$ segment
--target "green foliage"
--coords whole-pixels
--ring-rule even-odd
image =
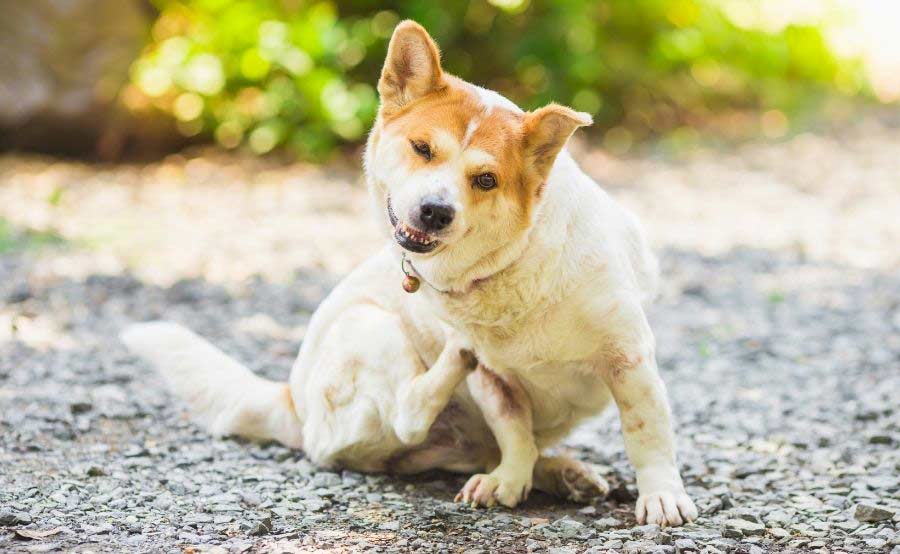
[[[56,246],[62,245],[65,241],[61,236],[51,231],[36,231],[28,229],[21,229],[17,228],[4,218],[0,217],[0,254],[31,249],[38,249],[43,247]]]
[[[833,88],[859,90],[857,67],[834,57],[818,28],[794,25],[775,33],[737,27],[713,0],[499,0],[378,2],[355,0],[337,3],[296,0],[156,0],[161,13],[153,28],[151,42],[133,68],[133,85],[129,89],[132,107],[154,106],[174,116],[185,135],[208,133],[227,148],[245,144],[260,154],[284,144],[306,157],[323,157],[339,143],[360,141],[374,117],[377,106],[376,82],[392,27],[402,18],[413,18],[428,28],[441,45],[446,70],[501,92],[528,109],[556,100],[593,114],[615,144],[699,125],[728,110],[775,110],[769,124],[784,127],[786,115]]]

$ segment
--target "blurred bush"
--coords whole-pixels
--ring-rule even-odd
[[[295,0],[154,0],[160,14],[153,25],[151,42],[131,68],[131,83],[120,96],[133,111],[161,110],[177,119],[179,131],[188,136],[208,134],[224,147],[247,145],[258,154],[284,145],[305,157],[322,158],[341,143],[361,141],[378,107],[375,86],[391,30],[401,18],[412,18],[423,24],[441,44],[446,70],[503,93],[527,109],[555,100],[594,114],[609,146],[620,150],[645,137],[688,135],[714,119],[744,111],[764,114],[752,121],[774,137],[785,132],[792,114],[833,92],[856,94],[865,86],[857,64],[836,58],[818,28],[792,24],[777,32],[739,27],[715,0],[500,0],[382,2],[351,0],[338,3]],[[744,126],[745,120],[726,117],[726,125]]]

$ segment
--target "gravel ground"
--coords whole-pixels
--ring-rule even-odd
[[[292,552],[327,551],[570,552],[900,552],[900,286],[895,237],[900,223],[887,216],[900,195],[897,174],[873,178],[872,159],[896,166],[900,130],[879,124],[880,141],[861,133],[882,151],[855,150],[833,136],[801,137],[794,144],[747,147],[738,172],[735,158],[710,155],[685,161],[611,160],[601,153],[586,153],[617,194],[642,214],[663,249],[664,290],[651,315],[675,416],[686,485],[703,514],[696,523],[682,528],[634,527],[634,475],[625,457],[614,412],[579,428],[562,447],[594,465],[614,486],[610,498],[591,506],[570,505],[536,492],[520,509],[472,510],[451,501],[466,478],[441,472],[410,478],[320,471],[295,450],[237,440],[213,440],[193,426],[154,373],[127,353],[114,337],[125,322],[163,317],[187,324],[262,374],[284,380],[313,308],[336,281],[375,244],[356,177],[296,166],[248,166],[242,159],[172,159],[149,167],[115,166],[93,167],[34,158],[0,157],[0,214],[17,226],[16,245],[0,256],[0,550],[1,551]],[[801,211],[829,214],[827,228],[808,232],[787,217],[776,241],[770,206],[781,196],[788,211],[805,177],[784,177],[804,144],[814,144],[831,163],[860,167],[843,185],[855,187],[857,202],[832,201],[847,193],[832,179],[813,192]],[[760,216],[761,244],[744,229],[727,227],[720,212],[738,206]],[[661,221],[654,198],[667,175],[665,191],[683,190],[671,222]],[[24,249],[30,235],[23,228],[46,230],[51,222],[63,245]],[[828,244],[838,225],[864,237],[865,256],[846,244]],[[691,179],[713,172],[740,200],[707,183],[691,187]],[[766,177],[778,185],[748,193],[735,183]],[[340,246],[336,254],[320,237],[323,221]],[[646,170],[650,174],[631,187],[616,179]],[[689,213],[703,233],[680,232]],[[150,245],[138,257],[126,245]],[[114,230],[125,235],[108,241],[97,239]]]

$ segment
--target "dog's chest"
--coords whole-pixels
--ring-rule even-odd
[[[579,311],[568,303],[552,307],[545,307],[540,317],[512,318],[503,325],[471,323],[465,326],[483,364],[497,371],[526,372],[552,368],[558,371],[582,371],[590,366],[597,347],[596,341],[585,325]]]

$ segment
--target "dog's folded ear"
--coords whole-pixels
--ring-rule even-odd
[[[443,74],[440,64],[440,55],[437,45],[422,26],[411,20],[405,20],[397,25],[390,40],[387,55],[378,86],[383,110],[388,112],[396,110],[413,101],[443,87]]]
[[[573,110],[567,107],[555,104],[550,104],[526,115],[524,123],[525,151],[525,158],[542,176],[546,176],[555,161],[556,157],[572,134],[578,127],[591,125],[593,121],[589,114]]]

